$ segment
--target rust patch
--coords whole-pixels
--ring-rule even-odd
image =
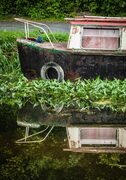
[[[75,27],[73,27],[72,32],[72,34],[76,34],[79,30],[77,26]]]
[[[76,73],[72,71],[69,71],[66,75],[69,80],[73,81],[78,78],[79,78],[79,73]]]
[[[32,69],[27,69],[25,72],[25,76],[31,80],[34,79],[38,78],[37,77],[37,75],[36,70]]]

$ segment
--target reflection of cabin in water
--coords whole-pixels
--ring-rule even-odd
[[[63,150],[77,152],[98,153],[102,152],[109,153],[126,153],[126,113],[121,113],[106,111],[97,111],[88,113],[74,109],[64,109],[60,112],[56,112],[52,111],[44,110],[39,106],[35,107],[34,108],[32,104],[28,104],[21,109],[18,115],[17,124],[26,128],[25,134],[24,138],[20,139],[15,142],[20,143],[31,143],[35,142],[35,143],[39,142],[39,143],[46,139],[51,132],[54,126],[59,127],[64,127],[67,132],[67,137],[69,144],[69,149],[65,149]],[[38,132],[29,136],[29,130],[32,128],[37,128]],[[37,135],[44,132],[45,137],[38,140],[35,135]],[[34,142],[32,139],[33,135],[35,137]]]
[[[64,149],[67,151],[79,152],[96,153],[100,153],[104,152],[109,153],[115,152],[124,153],[126,152],[126,128],[104,127],[67,127],[67,134],[69,145],[69,149]]]

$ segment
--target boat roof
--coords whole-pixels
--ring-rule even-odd
[[[70,22],[70,24],[75,25],[93,25],[97,26],[95,25],[100,26],[117,26],[126,27],[126,17],[111,17],[95,16],[78,16],[74,18],[66,18],[64,19]]]

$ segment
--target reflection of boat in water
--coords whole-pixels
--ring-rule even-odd
[[[122,79],[126,78],[126,18],[112,17],[104,17],[86,16],[82,17],[67,19],[71,24],[71,28],[68,43],[57,43],[55,38],[50,29],[47,25],[41,23],[15,18],[19,21],[25,23],[25,38],[17,39],[18,48],[19,56],[20,61],[22,70],[24,74],[28,79],[32,79],[40,77],[44,79],[57,79],[61,81],[64,79],[70,79],[72,80],[80,77],[83,78],[94,78],[99,75],[102,78],[106,78],[113,79],[114,77]],[[49,42],[43,42],[41,35],[35,39],[29,36],[29,26],[33,26],[39,29],[46,34]],[[46,30],[47,28],[55,41],[56,42],[52,42],[50,37]]]
[[[114,113],[105,111],[99,112],[83,112],[79,110],[75,109],[63,109],[62,112],[58,113],[53,111],[45,111],[40,108],[42,107],[37,107],[33,108],[31,104],[27,106],[21,110],[18,117],[18,122],[17,120],[18,125],[26,127],[26,132],[25,137],[17,141],[19,143],[26,143],[41,142],[46,139],[53,128],[53,127],[57,126],[64,127],[66,128],[69,145],[69,148],[63,150],[68,151],[76,152],[93,153],[126,153],[126,127],[125,129],[126,123],[126,114],[122,113]],[[29,128],[40,128],[40,126],[44,126],[43,127],[47,126],[47,128],[43,129],[35,134],[36,135],[42,133],[47,130],[47,133],[45,137],[40,140],[32,141],[28,138],[31,138],[34,134],[31,136],[28,135]]]
[[[126,136],[126,128],[104,127],[67,127],[67,133],[69,145],[69,149],[63,149],[66,151],[78,152],[91,153],[126,153],[126,140],[125,142]]]

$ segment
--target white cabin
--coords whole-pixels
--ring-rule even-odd
[[[126,17],[109,17],[91,16],[83,16],[85,17],[71,18],[66,18],[66,20],[70,22],[71,26],[70,34],[68,43],[67,48],[70,49],[77,49],[86,50],[90,49],[97,50],[126,50]]]

